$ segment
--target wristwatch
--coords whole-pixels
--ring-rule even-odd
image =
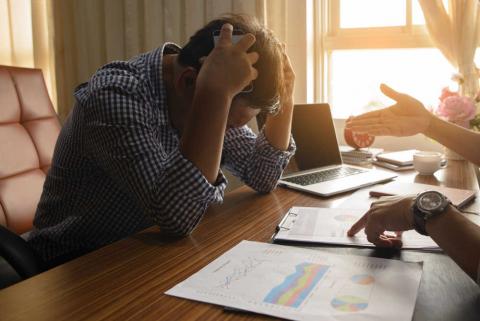
[[[430,190],[431,191],[426,191],[419,194],[417,196],[412,207],[413,216],[414,220],[414,227],[417,232],[424,235],[428,235],[425,228],[426,224],[426,221],[443,213],[451,203],[451,202],[446,196],[439,192]]]

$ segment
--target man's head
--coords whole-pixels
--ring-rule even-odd
[[[229,23],[233,25],[234,29],[253,34],[256,39],[255,43],[251,46],[248,52],[256,51],[259,55],[259,60],[253,65],[258,72],[258,77],[253,82],[253,90],[249,92],[245,92],[239,93],[232,103],[232,108],[241,104],[266,112],[274,112],[279,105],[280,94],[283,87],[283,61],[282,48],[280,43],[270,30],[261,25],[255,18],[244,15],[228,15],[214,20],[195,33],[181,51],[178,57],[178,62],[185,67],[192,67],[198,71],[201,67],[200,59],[209,55],[214,47],[214,41],[213,36],[216,31],[220,30],[225,23]]]

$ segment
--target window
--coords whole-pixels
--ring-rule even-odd
[[[390,105],[392,101],[382,95],[379,89],[380,83],[385,83],[397,90],[415,96],[427,106],[437,106],[441,88],[452,85],[451,78],[455,70],[433,45],[426,29],[422,11],[417,0],[331,0],[324,3],[320,0],[317,19],[327,21],[322,43],[323,61],[324,67],[319,70],[317,76],[323,85],[320,91],[319,100],[326,100],[331,104],[334,117],[343,118],[381,107]]]

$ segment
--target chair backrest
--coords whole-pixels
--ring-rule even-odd
[[[54,147],[60,131],[60,125],[48,94],[41,70],[35,69],[0,66],[0,224],[19,234],[29,231],[32,226],[33,219],[42,190],[46,175],[51,163]]]

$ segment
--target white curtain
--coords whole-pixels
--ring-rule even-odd
[[[285,0],[68,0],[53,0],[55,44],[55,68],[58,103],[58,111],[62,119],[67,115],[74,103],[72,93],[75,87],[80,83],[86,81],[97,68],[112,60],[123,60],[156,47],[165,41],[173,41],[182,46],[193,33],[212,19],[226,13],[246,13],[254,16],[271,26],[283,40],[284,34],[281,21],[285,21],[286,9]]]
[[[53,42],[49,30],[50,0],[0,0],[0,65],[4,65],[42,69],[43,73],[50,96],[55,106],[56,99],[54,66],[54,60],[51,54],[53,50]]]
[[[447,12],[441,0],[419,0],[425,19],[428,31],[434,43],[448,60],[458,71],[461,77],[460,88],[462,94],[474,98],[479,88],[478,82],[479,78],[477,69],[474,62],[474,57],[478,42],[480,23],[480,8],[478,0],[449,0],[448,5],[449,7]]]

